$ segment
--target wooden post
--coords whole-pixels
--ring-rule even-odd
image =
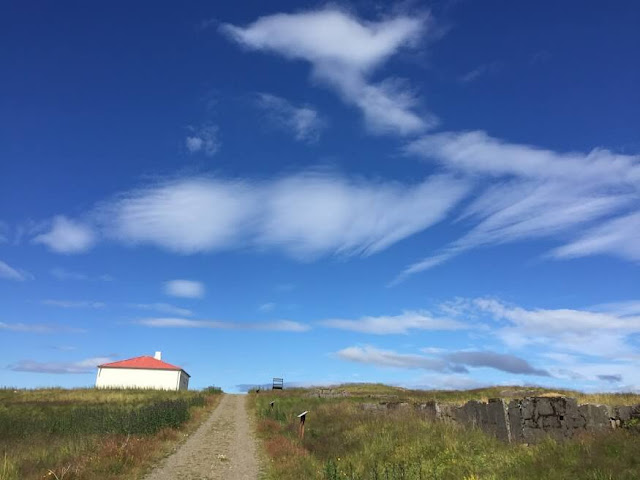
[[[299,433],[300,439],[303,440],[304,436],[304,431],[305,425],[306,415],[309,411],[305,411],[297,416],[300,418]]]

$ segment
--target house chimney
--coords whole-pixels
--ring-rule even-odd
[[[156,351],[154,357],[154,358],[158,360],[162,360],[162,355],[161,351]]]

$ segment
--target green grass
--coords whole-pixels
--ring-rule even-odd
[[[433,400],[448,403],[461,404],[471,400],[485,401],[491,398],[522,398],[526,396],[559,395],[577,398],[579,403],[599,403],[613,405],[628,405],[640,403],[640,394],[626,393],[600,393],[588,394],[574,390],[560,389],[553,390],[541,387],[499,386],[465,390],[414,390],[380,384],[356,384],[341,385],[334,387],[327,387],[339,392],[343,391],[347,393],[349,399],[356,401],[363,401],[367,399],[371,401],[395,401],[417,403]],[[291,393],[308,394],[311,390],[286,390]]]
[[[281,392],[263,392],[252,396],[253,407],[259,420],[258,427],[270,460],[268,478],[283,480],[306,479],[351,480],[519,480],[525,478],[549,480],[579,479],[598,480],[630,480],[640,478],[640,460],[637,454],[640,447],[640,436],[623,429],[597,436],[586,435],[580,439],[559,443],[549,440],[535,446],[512,445],[506,444],[477,430],[420,418],[413,410],[398,410],[382,413],[365,412],[358,404],[376,401],[403,401],[424,401],[430,399],[459,402],[480,398],[517,396],[518,387],[499,387],[488,389],[454,392],[425,392],[397,389],[380,385],[349,385],[334,388],[338,391],[347,391],[350,397],[320,398],[312,396],[313,390],[298,389]],[[300,441],[297,434],[297,414],[309,409],[304,440]],[[639,403],[638,396],[614,396],[604,395],[585,398],[612,398],[624,404],[629,397]],[[549,394],[554,392],[536,388],[536,394]],[[268,404],[275,400],[273,409]]]
[[[1,389],[0,397],[0,480],[16,480],[64,477],[66,480],[134,478],[158,455],[163,453],[170,444],[178,440],[197,423],[203,412],[217,404],[219,389],[209,389],[205,391],[169,392],[145,390],[50,389],[30,390]]]

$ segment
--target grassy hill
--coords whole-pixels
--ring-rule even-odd
[[[273,479],[424,480],[494,480],[547,479],[630,480],[640,478],[640,435],[629,430],[621,429],[598,435],[586,435],[578,439],[559,443],[551,440],[532,446],[504,443],[479,431],[454,424],[433,422],[419,416],[411,409],[399,409],[380,414],[364,410],[360,404],[384,401],[418,403],[434,400],[461,404],[469,400],[485,400],[489,398],[521,398],[525,396],[542,396],[563,395],[577,397],[582,403],[640,404],[640,394],[585,394],[573,391],[562,391],[531,387],[494,387],[462,391],[430,391],[410,390],[377,384],[348,384],[327,388],[253,392],[251,399],[258,421],[258,429],[271,462],[268,477]],[[298,438],[298,414],[309,409],[304,440]]]
[[[198,424],[204,413],[215,407],[219,396],[213,391],[166,392],[150,390],[51,389],[28,390],[1,389],[0,394],[0,480],[57,479],[74,480],[135,478],[156,459],[166,453],[172,445]]]

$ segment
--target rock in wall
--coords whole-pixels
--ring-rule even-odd
[[[459,408],[454,417],[459,423],[475,426],[505,441],[521,443],[536,443],[548,436],[558,440],[572,438],[581,432],[600,432],[619,427],[635,416],[640,417],[640,408],[630,407],[622,407],[614,408],[608,405],[578,404],[575,398],[559,397],[530,397],[522,399],[512,400],[506,406],[502,399],[491,399],[488,403],[470,402]]]
[[[436,400],[414,406],[421,415],[431,420],[453,422],[477,428],[506,442],[525,443],[536,443],[549,436],[557,440],[572,438],[583,432],[602,432],[623,426],[633,418],[640,418],[640,405],[615,407],[591,404],[578,405],[577,399],[565,397],[529,397],[521,399],[514,399],[507,403],[502,398],[491,399],[487,402],[470,401],[461,406],[450,404],[440,404]],[[411,407],[408,403],[392,402],[382,402],[378,404],[361,404],[364,410],[379,412]]]

